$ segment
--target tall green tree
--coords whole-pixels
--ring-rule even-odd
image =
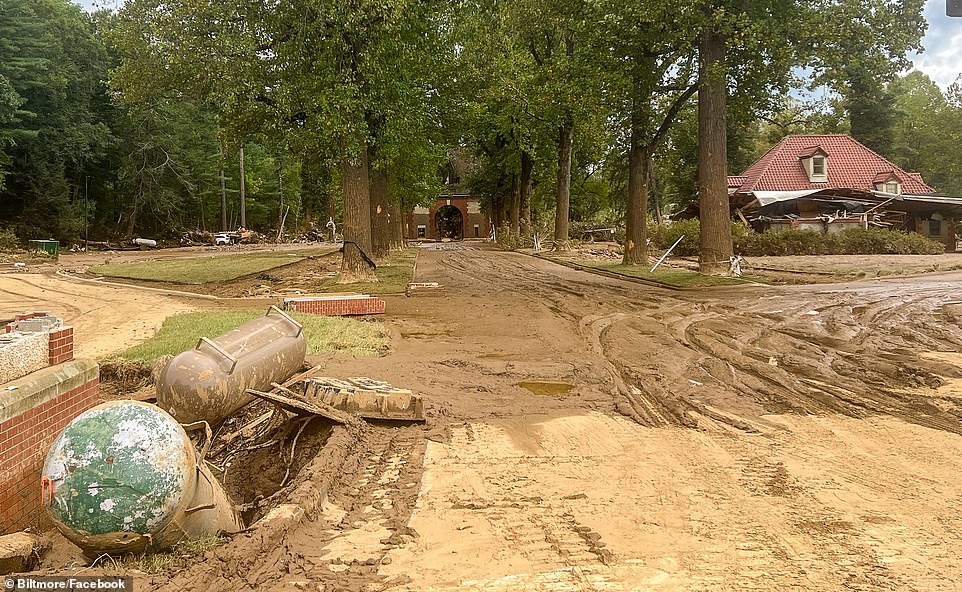
[[[418,106],[430,92],[422,77],[414,75],[421,49],[440,32],[442,4],[434,2],[353,0],[348,2],[321,4],[304,0],[282,3],[193,2],[185,0],[134,0],[125,6],[126,44],[137,57],[119,70],[115,80],[127,89],[143,88],[148,81],[143,78],[144,67],[152,65],[169,76],[168,89],[180,86],[218,108],[222,127],[235,141],[258,134],[274,137],[282,136],[298,152],[315,151],[335,162],[342,186],[344,246],[340,282],[376,281],[370,261],[372,246],[368,148],[377,141],[371,122],[391,118],[395,106]]]
[[[109,128],[97,115],[96,104],[103,95],[107,64],[105,49],[95,34],[90,18],[68,0],[3,0],[0,4],[0,167],[6,171],[4,186],[0,193],[0,217],[15,222],[23,235],[40,236],[50,233],[62,238],[75,237],[83,226],[83,192],[85,173],[104,157],[111,138]]]
[[[889,157],[905,170],[921,173],[928,184],[941,191],[953,196],[962,196],[962,164],[957,156],[959,143],[962,138],[962,106],[958,101],[959,84],[954,85],[945,93],[926,75],[916,70],[894,81],[891,87],[896,114],[894,120],[892,149]]]
[[[707,0],[701,4],[704,17],[700,29],[700,65],[699,118],[699,136],[704,145],[699,148],[699,198],[702,223],[700,269],[708,273],[723,273],[732,250],[724,162],[726,144],[723,118],[727,111],[727,95],[752,103],[764,96],[778,96],[772,89],[784,88],[792,66],[805,65],[812,69],[814,82],[852,90],[851,80],[866,80],[896,71],[906,64],[906,52],[917,48],[926,24],[921,13],[924,0],[870,0],[762,1],[749,3],[733,0]],[[856,94],[868,86],[856,88]]]
[[[615,105],[612,114],[618,124],[627,167],[627,196],[624,259],[625,264],[643,264],[647,262],[647,216],[655,152],[666,137],[677,117],[696,90],[692,27],[696,24],[691,7],[664,2],[634,3],[606,2],[604,6],[603,33],[598,40],[606,50],[603,70],[609,73],[610,83],[608,88],[609,104]]]
[[[809,5],[805,18],[811,25],[800,30],[796,41],[807,58],[807,65],[814,70],[813,83],[828,85],[841,95],[848,114],[852,136],[870,148],[887,156],[892,148],[895,119],[894,98],[889,88],[897,73],[911,66],[907,56],[910,51],[921,51],[921,40],[927,27],[923,14],[925,0],[819,0]]]

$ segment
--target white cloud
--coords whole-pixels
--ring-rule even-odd
[[[909,56],[916,69],[926,74],[944,89],[951,85],[962,72],[962,18],[947,17],[945,13],[945,0],[927,0],[924,13],[929,26],[922,43],[925,52]]]
[[[71,0],[76,4],[80,5],[86,12],[92,12],[96,10],[105,8],[115,10],[120,8],[123,4],[125,0]]]

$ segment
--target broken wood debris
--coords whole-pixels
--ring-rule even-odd
[[[437,282],[411,282],[413,283],[408,283],[405,289],[405,295],[410,296],[417,293],[441,293],[445,291],[445,288]]]
[[[340,411],[326,405],[318,405],[302,400],[282,395],[276,392],[263,392],[252,389],[247,389],[248,394],[262,399],[271,403],[292,414],[302,416],[306,414],[320,416],[340,424],[350,424],[354,423],[354,419]]]
[[[313,377],[304,380],[292,388],[301,393],[304,400],[328,406],[366,419],[425,422],[422,397],[407,389],[396,388],[386,382],[364,377],[357,377],[344,380],[327,377]]]

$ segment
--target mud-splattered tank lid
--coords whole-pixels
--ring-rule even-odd
[[[43,469],[45,502],[52,517],[67,528],[85,535],[95,535],[119,532],[146,534],[162,529],[184,501],[185,491],[190,487],[195,462],[192,446],[183,428],[170,416],[155,406],[135,401],[113,401],[96,406],[74,419],[55,440],[47,456]]]

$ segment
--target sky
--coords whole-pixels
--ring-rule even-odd
[[[922,42],[925,52],[909,56],[916,68],[929,76],[944,90],[962,73],[962,18],[952,18],[945,15],[946,0],[927,0],[924,11],[925,17],[929,24],[927,32]],[[89,11],[95,8],[118,8],[123,4],[123,0],[72,0]]]
[[[945,0],[927,0],[924,13],[929,25],[927,32],[922,42],[925,51],[918,55],[910,56],[916,68],[929,76],[944,90],[962,73],[962,18],[952,18],[945,15]]]

